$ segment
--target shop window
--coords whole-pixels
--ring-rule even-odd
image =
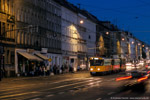
[[[7,33],[6,37],[9,38],[10,38],[9,26],[9,24],[7,24],[7,30],[5,31],[9,31],[5,33]]]
[[[74,59],[72,57],[71,62],[72,63],[74,63]]]

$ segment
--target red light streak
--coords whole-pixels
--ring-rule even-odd
[[[148,75],[150,72],[149,70],[147,73]]]
[[[145,77],[140,78],[139,77],[138,82],[140,82],[144,80],[148,79],[148,77],[146,75]]]
[[[132,76],[125,76],[127,77],[122,77],[116,78],[116,81],[124,80],[132,78]]]

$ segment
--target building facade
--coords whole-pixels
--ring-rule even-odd
[[[1,42],[0,40],[1,56],[1,65],[8,76],[13,76],[19,73],[23,73],[27,70],[29,71],[25,66],[29,65],[29,58],[24,57],[26,52],[27,53],[33,55],[37,52],[42,53],[47,57],[52,59],[50,63],[49,64],[57,65],[60,66],[62,57],[61,54],[61,9],[60,5],[52,0],[44,0],[40,1],[34,0],[0,0],[0,27],[1,29],[0,34]],[[34,63],[31,64],[37,64],[37,59],[35,59]],[[42,52],[42,48],[44,49],[45,47],[46,52]],[[23,55],[22,52],[25,52]]]
[[[15,48],[15,35],[14,31],[12,31],[15,27],[15,23],[14,8],[13,1],[11,0],[0,0],[0,47],[1,51],[0,58],[1,61],[0,62],[1,67],[3,72],[6,72],[3,74],[7,75],[5,74],[16,74],[12,71],[14,71],[14,60],[15,54],[14,56]]]
[[[131,33],[127,32],[121,31],[114,25],[107,21],[100,21],[93,15],[87,11],[79,8],[70,3],[66,0],[0,0],[0,61],[1,70],[9,76],[12,76],[26,74],[35,70],[36,66],[38,66],[38,68],[43,65],[46,66],[52,66],[56,65],[60,68],[64,64],[66,64],[73,67],[76,72],[77,66],[79,66],[86,69],[88,65],[88,61],[89,57],[94,56],[99,56],[113,58],[126,58],[130,60],[140,59],[144,57],[144,53],[149,60],[149,45],[141,41],[136,39]]]
[[[62,48],[63,64],[67,64],[71,66],[73,66],[74,70],[76,70],[78,65],[84,69],[86,68],[88,57],[93,56],[94,56],[95,52],[95,49],[89,49],[91,48],[95,48],[96,26],[95,20],[97,20],[97,18],[92,16],[91,14],[84,10],[82,10],[79,8],[73,5],[65,0],[54,0],[57,2],[61,5],[62,11]]]

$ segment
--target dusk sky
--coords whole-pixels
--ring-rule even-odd
[[[143,41],[149,44],[150,44],[150,1],[148,0],[67,0],[77,6],[80,4],[80,8],[88,11],[94,15],[100,20],[105,21],[111,21],[112,24],[116,25],[121,29],[126,30],[132,33],[133,33],[134,36]]]

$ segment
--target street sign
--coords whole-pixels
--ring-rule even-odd
[[[50,62],[53,60],[50,58],[47,60]]]

